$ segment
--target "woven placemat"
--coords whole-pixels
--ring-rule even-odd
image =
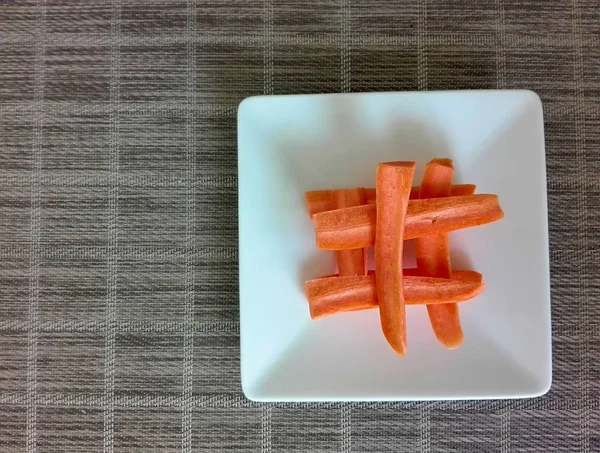
[[[0,451],[48,451],[367,452],[585,452],[600,451],[600,233],[600,9],[596,0],[385,1],[315,0],[252,0],[0,1]],[[543,398],[513,401],[340,404],[257,404],[245,400],[240,389],[239,358],[236,137],[236,107],[244,97],[259,94],[455,89],[460,88],[524,88],[536,90],[544,101],[551,242],[554,378],[552,389]]]

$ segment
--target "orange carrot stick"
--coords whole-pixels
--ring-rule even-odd
[[[456,280],[472,282],[478,283],[482,283],[483,279],[482,274],[478,272],[473,270],[453,269],[451,279]],[[403,277],[423,277],[418,268],[407,268],[403,270]],[[368,272],[371,274],[371,271]]]
[[[375,204],[376,198],[376,189],[374,188],[367,188],[365,189],[366,193],[366,200],[367,204]]]
[[[378,304],[374,272],[364,276],[345,277],[329,276],[307,281],[305,287],[310,309],[311,318],[315,319],[336,313],[376,308]],[[481,274],[474,271],[456,271],[451,279],[445,279],[417,276],[408,276],[404,272],[403,282],[404,300],[406,305],[432,305],[464,302],[473,298],[482,292],[485,286]]]
[[[416,239],[416,255],[417,267],[422,275],[441,278],[451,278],[451,272],[448,233],[435,235],[427,236]],[[462,343],[464,336],[460,322],[459,309],[457,303],[450,303],[434,306],[427,306],[428,315],[434,332],[439,342],[449,349],[457,348]],[[453,165],[451,159],[435,159],[427,164],[420,187],[419,197],[422,199],[429,198],[449,196],[451,184],[454,173]]]
[[[338,268],[338,272],[340,276],[357,276],[366,274],[367,259],[364,247],[359,249],[345,250],[340,250],[336,251],[336,257]],[[335,196],[335,204],[336,208],[343,208],[364,205],[366,200],[365,188],[356,188],[354,189],[349,189],[333,191]]]
[[[496,195],[484,194],[467,196],[412,200],[408,204],[408,208],[405,223],[404,239],[406,240],[433,234],[441,234],[460,229],[486,224],[502,219],[504,215]],[[369,247],[375,244],[376,230],[376,206],[372,205],[361,206],[324,212],[314,215],[313,219],[316,235],[317,247],[321,249],[338,250]]]
[[[473,270],[455,269],[452,272],[452,279],[463,281],[466,281],[480,283],[483,281],[483,277],[481,273]],[[421,273],[418,268],[403,268],[402,273],[404,277],[424,277]],[[319,278],[330,278],[341,277],[339,274],[330,274]],[[375,270],[369,270],[368,269],[367,275],[375,276]]]
[[[404,226],[415,167],[415,162],[391,162],[389,163],[380,163],[377,168],[376,181],[376,189],[377,193],[376,204],[377,209],[376,226],[375,256],[376,260],[376,287],[380,310],[380,317],[383,333],[391,347],[401,356],[405,355],[407,346],[405,306],[403,290],[402,256],[405,230]]]
[[[461,196],[467,196],[475,194],[476,189],[476,185],[472,184],[452,184],[450,191],[450,197]]]
[[[450,196],[464,196],[473,195],[476,190],[476,185],[472,184],[452,184],[450,190]],[[424,198],[419,196],[420,191],[422,186],[413,186],[411,190],[411,194],[410,199]]]
[[[431,234],[440,234],[494,222],[503,218],[504,214],[499,204],[498,196],[490,194],[477,194],[469,196],[465,196],[414,200],[409,203],[407,220],[405,226],[405,239],[412,239]]]
[[[305,192],[305,197],[307,204],[310,217],[312,218],[314,214],[336,209],[335,201],[336,193],[348,189],[341,189],[339,190],[325,190],[309,191]],[[477,187],[473,184],[456,184],[451,186],[450,196],[462,196],[473,195]],[[375,204],[376,196],[376,192],[375,188],[365,188],[366,200],[364,204]],[[411,189],[410,199],[418,199],[420,187],[414,185]]]
[[[310,217],[312,218],[314,214],[328,211],[336,209],[334,191],[332,190],[319,190],[315,191],[309,191],[305,192],[305,198],[307,205]]]

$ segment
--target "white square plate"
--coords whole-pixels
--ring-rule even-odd
[[[530,397],[544,394],[551,385],[551,340],[548,239],[545,159],[542,106],[539,97],[531,91],[464,91],[460,92],[384,93],[255,97],[242,101],[238,113],[241,374],[243,391],[249,399],[261,401],[320,401],[467,399]],[[465,340],[458,350],[447,350],[435,340],[424,306],[407,306],[408,350],[406,357],[398,357],[384,339],[376,310],[340,314],[311,321],[302,282],[335,272],[335,253],[316,249],[313,227],[302,196],[308,190],[374,186],[376,165],[380,161],[411,160],[417,161],[416,185],[420,180],[425,163],[437,156],[454,159],[457,183],[476,183],[478,193],[497,193],[506,216],[499,222],[450,234],[453,266],[481,271],[487,284],[486,292],[473,301],[460,305]],[[406,261],[412,260],[409,246]]]

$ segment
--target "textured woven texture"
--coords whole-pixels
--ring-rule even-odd
[[[79,451],[338,452],[585,452],[600,451],[600,7],[597,0],[498,0],[462,2],[449,0],[246,0],[24,1],[0,0],[0,452],[59,452]],[[237,252],[236,105],[246,95],[458,88],[527,88],[536,90],[544,101],[547,153],[553,304],[554,384],[544,398],[519,401],[444,402],[368,404],[256,404],[245,400],[240,390]]]

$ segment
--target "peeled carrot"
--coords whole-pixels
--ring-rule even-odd
[[[348,250],[340,250],[336,251],[336,257],[338,268],[338,272],[340,276],[358,276],[366,274],[367,257],[364,248]],[[363,205],[366,201],[365,188],[356,188],[352,189],[338,190],[334,191],[335,201],[336,208],[343,208]]]
[[[457,269],[452,270],[452,279],[480,283],[483,281],[483,277],[481,273],[473,270]],[[418,268],[403,268],[402,273],[404,277],[424,277]],[[330,274],[319,278],[330,278],[341,277],[339,274]],[[367,275],[375,276],[375,270],[369,270],[368,269]]]
[[[315,319],[340,312],[361,310],[374,308],[378,307],[374,274],[370,273],[369,275],[349,277],[339,277],[335,275],[319,278],[305,282],[305,290],[309,305],[311,319]]]
[[[315,214],[332,210],[337,209],[335,202],[336,194],[341,191],[349,189],[341,189],[339,190],[325,190],[309,191],[305,192],[305,198],[307,203],[309,214],[311,218]],[[462,196],[473,195],[477,187],[473,184],[456,184],[451,186],[450,196]],[[365,204],[375,204],[376,196],[376,192],[375,188],[364,188],[366,199]],[[411,189],[410,199],[419,199],[419,194],[420,186],[413,186]]]
[[[413,200],[409,204],[405,230],[405,239],[412,239],[431,234],[440,234],[494,222],[503,218],[504,214],[500,206],[497,195],[483,194],[477,194],[469,196],[465,196]]]
[[[469,196],[475,194],[476,190],[476,185],[472,184],[453,184],[450,189],[450,197],[461,196]]]
[[[477,283],[482,283],[483,277],[481,273],[472,270],[454,269],[452,271],[452,275],[451,279],[456,280],[472,282]],[[418,268],[407,268],[403,270],[403,277],[423,277]]]
[[[367,204],[375,204],[376,196],[376,189],[374,188],[367,188],[365,189],[366,193],[366,200]]]
[[[472,184],[453,184],[450,188],[450,196],[464,196],[473,195],[476,190],[476,185]],[[419,196],[421,190],[421,186],[413,186],[411,191],[411,195],[410,199],[424,198]]]
[[[378,307],[377,293],[374,273],[365,276],[339,277],[337,275],[320,278],[306,282],[305,287],[310,309],[311,318],[315,319],[340,312],[370,309]],[[406,305],[418,305],[427,304],[428,307],[433,305],[462,302],[472,299],[482,292],[485,286],[479,273],[467,270],[454,270],[452,279],[446,279],[417,276],[417,269],[408,269],[403,271],[403,281],[404,301]]]
[[[305,192],[305,198],[307,205],[310,217],[312,218],[314,214],[328,211],[336,209],[334,191],[332,190],[319,190],[315,191],[309,191]]]
[[[416,255],[417,267],[422,275],[441,278],[450,278],[452,273],[451,269],[448,233],[421,237],[416,239]],[[428,314],[433,330],[439,342],[449,349],[457,348],[462,343],[464,336],[460,322],[459,309],[457,303],[450,303],[434,306],[427,306]],[[434,159],[426,165],[418,196],[422,199],[449,196],[451,184],[454,173],[453,162],[449,159]]]
[[[376,265],[376,287],[380,310],[380,318],[383,332],[388,342],[400,356],[406,353],[407,343],[405,305],[403,290],[402,257],[405,230],[404,226],[415,168],[415,162],[392,162],[378,164],[376,176],[377,206],[375,251]]]
[[[411,239],[428,235],[445,233],[456,230],[486,224],[502,219],[504,215],[496,195],[484,194],[477,194],[468,196],[437,198],[421,200],[413,200],[409,201],[404,227],[404,240]],[[369,247],[375,244],[377,209],[373,204],[324,212],[314,215],[313,219],[316,235],[317,247],[321,249],[338,250]]]

